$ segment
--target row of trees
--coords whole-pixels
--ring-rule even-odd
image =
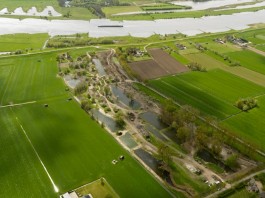
[[[238,155],[234,154],[230,155],[226,160],[223,160],[221,154],[224,143],[220,133],[217,132],[215,128],[214,128],[208,124],[202,122],[197,118],[200,116],[200,112],[196,109],[189,106],[185,106],[181,108],[177,107],[172,100],[168,100],[162,105],[161,116],[161,120],[166,124],[176,131],[176,135],[182,145],[186,143],[191,147],[195,147],[198,151],[205,149],[209,151],[214,155],[214,157],[222,161],[229,167],[233,170],[239,167],[238,160]],[[210,123],[217,125],[217,121],[213,118],[207,117],[206,120],[209,124]]]
[[[169,125],[172,129],[176,131],[176,134],[181,144],[188,143],[188,145],[196,147],[198,150],[202,149],[206,149],[211,151],[214,155],[219,156],[221,152],[223,144],[220,137],[215,133],[215,129],[212,127],[197,120],[200,115],[199,111],[189,106],[184,106],[181,108],[177,107],[172,100],[168,100],[163,104],[161,112],[161,119],[165,124]],[[215,120],[211,120],[212,123]],[[209,120],[210,122],[210,117]]]

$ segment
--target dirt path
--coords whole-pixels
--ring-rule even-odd
[[[265,56],[265,52],[249,46],[246,48],[254,52],[263,56]]]

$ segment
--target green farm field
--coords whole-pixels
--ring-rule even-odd
[[[55,76],[58,72],[55,61],[56,53],[46,53],[44,54],[5,58],[0,58],[0,80],[3,85],[1,92],[1,104],[5,105],[11,102],[16,103],[32,101],[32,103],[12,107],[0,106],[0,124],[2,133],[0,154],[0,169],[1,175],[0,182],[1,186],[0,197],[56,197],[60,194],[100,178],[104,177],[117,193],[121,197],[170,197],[169,193],[134,159],[122,148],[108,132],[103,129],[82,110],[77,102],[67,100],[71,95],[65,91],[65,86],[62,80]],[[40,162],[41,159],[54,183],[59,189],[59,193],[55,193],[52,184]],[[125,155],[125,160],[114,165],[110,162],[121,155]],[[50,106],[45,109],[44,104],[48,104]]]
[[[13,34],[9,35],[1,35],[0,38],[0,52],[9,52],[19,50],[24,50],[28,49],[28,51],[40,49],[42,48],[45,42],[49,37],[48,34]]]
[[[108,18],[109,17],[114,14],[122,13],[127,12],[133,12],[142,11],[142,9],[140,7],[136,6],[114,6],[110,7],[104,7],[102,10],[105,14]]]
[[[254,52],[247,50],[245,50],[241,51],[228,53],[225,54],[232,59],[232,60],[237,61],[241,64],[241,66],[245,67],[249,69],[260,73],[265,75],[265,66],[264,68],[265,62],[265,57]]]
[[[149,81],[149,85],[165,95],[173,99],[183,105],[186,104],[191,105],[200,110],[204,113],[212,115],[218,117],[219,119],[223,119],[233,114],[240,112],[234,105],[237,100],[241,98],[258,96],[265,93],[265,88],[262,87],[236,76],[218,69],[217,69],[206,72],[191,72],[179,75],[167,77]]]
[[[263,119],[265,115],[265,96],[263,96],[258,98],[258,103],[259,107],[251,110],[248,112],[243,112],[226,120],[222,122],[224,126],[228,127],[233,132],[237,135],[243,138],[249,142],[257,146],[263,150],[265,150],[265,146],[264,144],[265,138],[264,119]]]
[[[238,192],[237,192],[234,194],[228,197],[229,198],[251,198],[249,197],[254,198],[258,198],[258,195],[254,193],[251,193],[245,189],[243,190],[242,190]]]
[[[55,10],[63,15],[69,13],[70,13],[70,19],[88,19],[97,18],[97,16],[93,15],[87,8],[77,7],[66,8],[64,7],[60,7],[57,0],[0,0],[0,10],[4,8],[7,8],[9,12],[13,12],[16,8],[21,7],[26,12],[32,7],[36,7],[38,11],[42,11],[46,6],[53,6]],[[17,18],[27,18],[30,16],[12,16],[10,17]],[[53,17],[57,19],[61,19],[64,17]],[[5,18],[9,15],[4,15]],[[32,16],[29,17],[32,18]]]
[[[47,6],[52,6],[56,8],[59,7],[58,2],[57,0],[0,0],[0,9],[4,8],[8,8],[9,11],[12,11],[19,7],[21,7],[25,10],[27,10],[34,6],[40,11],[41,11]]]

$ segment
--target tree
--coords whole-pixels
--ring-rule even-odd
[[[220,156],[222,150],[222,146],[221,142],[217,139],[214,139],[212,142],[211,149],[214,155],[219,156]]]
[[[184,126],[179,128],[178,127],[177,133],[177,137],[182,143],[186,142],[189,138],[191,134],[191,133],[190,129],[186,126]]]
[[[77,95],[79,95],[87,91],[87,87],[88,88],[86,83],[83,81],[82,81],[78,83],[74,90],[74,94]]]
[[[226,159],[225,164],[231,168],[231,169],[235,169],[239,167],[238,159],[238,155],[234,154],[230,156]]]
[[[161,121],[166,124],[169,125],[171,125],[173,121],[176,121],[177,122],[176,118],[175,120],[177,113],[177,108],[173,101],[171,100],[167,100],[166,100],[163,105],[162,103],[161,114]],[[177,125],[179,124],[177,123],[176,123]]]
[[[185,124],[191,123],[196,121],[197,117],[198,115],[199,117],[199,111],[196,109],[190,106],[186,105],[184,106],[178,111],[178,115],[177,117],[181,123],[182,127]]]
[[[206,131],[201,130],[204,128],[198,128],[196,132],[196,136],[195,139],[196,145],[199,150],[203,148],[208,148],[208,144],[209,140],[208,142],[209,139],[205,132]]]
[[[115,118],[116,126],[122,129],[126,126],[126,122],[124,120],[124,116],[122,112],[120,111],[116,113]]]
[[[166,165],[169,165],[172,160],[172,153],[170,149],[167,145],[162,144],[158,146],[158,158],[163,161]]]

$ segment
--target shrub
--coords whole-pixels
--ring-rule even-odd
[[[74,90],[74,94],[77,95],[79,95],[85,92],[86,92],[87,88],[88,88],[86,83],[82,81],[83,82],[78,83]]]
[[[244,111],[247,111],[254,108],[258,106],[257,101],[257,100],[252,98],[248,98],[246,99],[239,99],[236,103],[236,107]]]
[[[187,65],[188,67],[189,68],[193,71],[197,71],[206,72],[206,69],[204,68],[199,64],[195,62],[193,62]]]

